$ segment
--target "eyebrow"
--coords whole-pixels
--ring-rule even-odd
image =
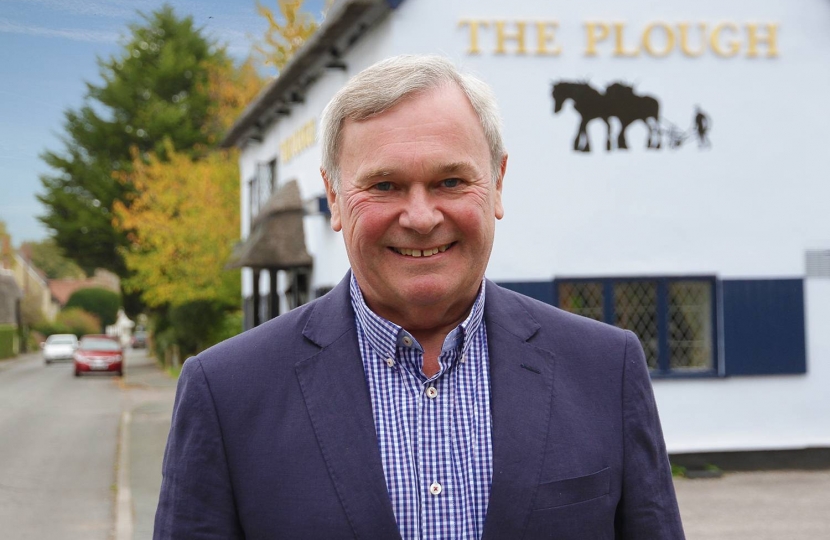
[[[360,176],[360,180],[365,181],[385,177],[392,176],[393,171],[387,168],[382,168],[378,169],[374,169],[365,174]]]
[[[467,162],[460,161],[443,164],[433,168],[433,174],[440,175],[447,175],[456,174],[460,172],[473,172],[474,168],[471,164]],[[371,180],[393,176],[398,173],[393,169],[386,168],[371,169],[368,173],[360,176],[360,182],[367,182]]]
[[[436,171],[441,174],[454,174],[460,172],[470,172],[474,169],[469,163],[465,162],[453,162],[451,163],[445,164],[437,168]]]

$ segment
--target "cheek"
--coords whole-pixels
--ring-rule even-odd
[[[485,197],[475,197],[451,206],[447,208],[447,212],[451,214],[456,226],[468,236],[476,236],[489,235],[489,230],[493,228],[493,223],[495,219],[495,210],[491,201]]]
[[[384,206],[356,200],[354,204],[350,205],[343,213],[349,217],[343,219],[343,231],[355,249],[365,248],[367,244],[378,241],[383,238],[395,222],[394,213]]]

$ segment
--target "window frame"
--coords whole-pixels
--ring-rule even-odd
[[[553,305],[561,309],[559,294],[560,285],[571,283],[598,283],[602,285],[603,315],[602,323],[615,325],[614,285],[618,283],[643,282],[654,282],[656,286],[656,316],[658,345],[657,350],[658,368],[649,370],[652,379],[682,379],[719,377],[721,374],[719,332],[721,326],[719,316],[720,297],[718,279],[713,275],[688,275],[666,276],[656,276],[566,277],[558,277],[553,279]],[[688,281],[709,283],[711,302],[710,310],[711,325],[711,362],[708,369],[684,370],[670,367],[669,335],[669,284],[676,282],[690,282]]]

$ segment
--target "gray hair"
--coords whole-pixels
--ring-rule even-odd
[[[322,156],[322,167],[328,176],[332,188],[335,193],[339,190],[340,178],[339,158],[342,145],[342,129],[346,119],[361,121],[383,113],[411,95],[453,83],[464,92],[471,104],[482,126],[491,157],[491,172],[494,182],[499,178],[501,164],[505,151],[502,138],[500,115],[493,92],[486,83],[470,75],[461,73],[448,59],[438,56],[416,55],[400,55],[376,63],[350,79],[343,88],[338,91],[323,111],[320,125]]]

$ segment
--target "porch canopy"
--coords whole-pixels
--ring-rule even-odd
[[[279,270],[294,270],[312,267],[313,260],[306,250],[303,220],[304,210],[297,181],[292,180],[279,187],[252,222],[250,234],[246,240],[236,246],[226,267],[227,269],[248,267],[254,270],[253,290],[254,314],[254,327],[259,323],[259,272],[267,269],[270,273],[270,295],[271,317],[279,313],[279,297],[276,290],[276,277]]]

